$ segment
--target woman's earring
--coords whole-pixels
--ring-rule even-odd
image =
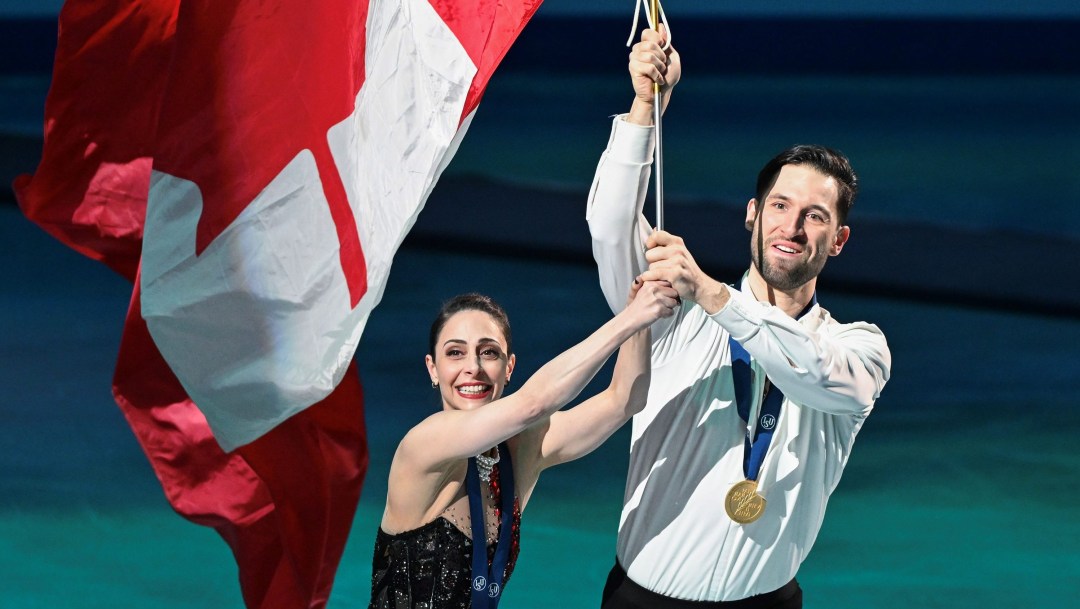
[[[438,387],[438,383],[436,380],[432,380],[431,385],[432,389],[437,389]]]

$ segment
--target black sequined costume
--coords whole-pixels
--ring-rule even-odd
[[[377,534],[373,567],[372,599],[369,609],[469,609],[471,602],[471,571],[472,541],[454,525],[441,516],[434,521],[414,530],[395,535],[388,535],[380,529]],[[512,552],[504,578],[504,583],[509,580],[516,561],[516,552]],[[488,544],[489,562],[494,553],[495,544]],[[517,545],[519,527],[515,526],[514,535],[515,549]],[[515,513],[515,525],[519,524],[520,516]]]
[[[470,609],[471,603],[472,556],[473,547],[471,538],[445,517],[441,516],[416,529],[392,535],[379,529],[376,536],[373,562],[372,595],[369,609]],[[515,496],[511,535],[511,549],[503,580],[505,586],[513,571],[519,551],[521,511],[519,502]],[[499,487],[497,474],[492,478],[493,504],[498,506]],[[489,541],[487,548],[489,566],[495,553],[496,543]],[[499,516],[496,508],[493,522],[498,522]]]

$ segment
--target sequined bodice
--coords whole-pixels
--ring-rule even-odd
[[[376,537],[373,564],[372,597],[369,609],[469,609],[471,602],[471,578],[472,540],[445,517],[441,517],[414,530],[392,535],[380,529]],[[518,552],[520,527],[520,507],[515,500],[512,534],[512,550],[503,581],[508,581],[515,565]],[[495,543],[488,543],[489,564],[494,554]]]

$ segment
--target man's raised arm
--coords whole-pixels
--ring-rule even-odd
[[[615,118],[607,147],[601,157],[590,191],[586,215],[592,239],[593,254],[598,266],[601,288],[613,313],[622,310],[632,280],[648,267],[644,257],[644,242],[650,231],[650,225],[641,213],[650,178],[654,143],[652,123],[653,83],[661,83],[662,103],[666,108],[673,87],[682,75],[678,53],[666,43],[666,31],[662,31],[645,30],[639,43],[635,44],[630,54],[628,67],[635,92],[635,98],[629,113]]]

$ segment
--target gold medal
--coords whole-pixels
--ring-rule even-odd
[[[764,511],[766,504],[765,498],[758,494],[756,481],[744,480],[734,484],[727,494],[725,501],[725,510],[731,519],[740,524],[748,524],[758,519]]]

